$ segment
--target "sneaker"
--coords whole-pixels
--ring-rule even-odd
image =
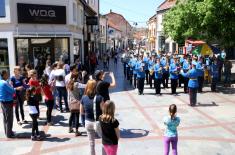
[[[75,131],[71,128],[70,127],[68,133],[73,133]]]
[[[23,124],[19,121],[16,123],[21,126]]]
[[[34,141],[36,140],[36,136],[31,136],[31,140]]]
[[[83,135],[78,131],[76,131],[75,134],[76,137],[79,136]]]
[[[51,126],[54,125],[50,122],[47,123],[48,126]]]
[[[42,138],[39,134],[38,136],[37,134],[36,139],[38,141],[42,140]]]
[[[25,120],[21,121],[26,124],[29,122]]]

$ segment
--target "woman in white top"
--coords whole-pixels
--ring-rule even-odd
[[[67,93],[65,82],[65,76],[66,76],[65,72],[63,68],[64,65],[63,62],[59,62],[57,66],[57,69],[52,72],[50,77],[50,81],[56,80],[55,81],[55,86],[59,96],[59,103],[60,111],[63,112],[62,105],[62,97],[63,97],[65,105],[65,111],[68,112],[69,110],[68,106]]]

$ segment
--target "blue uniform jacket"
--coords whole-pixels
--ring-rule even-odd
[[[167,60],[166,59],[162,59],[160,62],[163,68],[162,72],[163,70],[163,73],[166,73],[170,71],[165,69],[167,68],[165,68],[167,65]]]
[[[141,61],[137,61],[136,66],[135,64],[135,68],[137,72],[137,78],[145,78],[145,71],[143,70],[142,69],[143,62]]]
[[[13,96],[15,92],[14,88],[10,86],[10,85],[7,81],[1,80],[0,81],[0,101],[13,101]]]
[[[155,64],[154,67],[155,79],[161,79],[162,78],[162,74],[161,65],[159,64]]]
[[[204,69],[201,62],[197,62],[196,69],[198,70],[200,78],[201,77],[205,76],[204,75]]]
[[[148,69],[149,71],[153,69],[154,65],[154,61],[153,60],[149,60],[148,63]]]
[[[182,75],[183,76],[189,78],[188,87],[191,88],[198,88],[198,79],[199,73],[197,69],[194,68],[185,73],[181,73]]]
[[[175,63],[171,63],[170,68],[169,66],[170,78],[173,79],[178,79],[177,67]]]
[[[212,76],[212,78],[218,78],[219,76],[219,69],[217,64],[212,64],[210,68],[211,68],[210,73]]]
[[[183,70],[185,73],[190,69],[190,65],[189,62],[185,61],[183,64]]]
[[[148,70],[148,66],[149,58],[148,57],[144,57],[143,60],[144,65],[145,63],[144,70]]]

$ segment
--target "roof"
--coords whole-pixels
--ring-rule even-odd
[[[149,21],[154,20],[156,20],[157,17],[155,13],[153,16],[149,18]]]
[[[108,26],[114,28],[114,29],[119,31],[122,32],[116,25],[109,20],[108,22]]]
[[[118,15],[119,16],[124,20],[125,20],[130,27],[131,27],[130,23],[127,21],[123,15],[110,11],[110,12],[104,15],[108,16],[112,14]]]
[[[166,10],[171,8],[175,5],[177,0],[165,0],[163,3],[158,6],[157,11],[159,11]]]

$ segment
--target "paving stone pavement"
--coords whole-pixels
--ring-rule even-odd
[[[168,115],[168,105],[175,103],[178,107],[178,115],[181,119],[181,123],[179,127],[179,132],[178,151],[179,155],[235,155],[235,94],[234,88],[219,89],[222,91],[216,93],[211,93],[209,87],[204,87],[204,93],[198,94],[198,99],[199,105],[195,107],[188,107],[188,95],[183,93],[183,88],[176,89],[180,94],[177,96],[170,95],[170,89],[162,89],[163,96],[154,96],[154,89],[149,89],[148,85],[145,86],[144,95],[137,95],[137,90],[132,89],[127,81],[124,80],[122,66],[120,62],[116,68],[111,64],[110,68],[114,73],[117,80],[117,87],[110,91],[112,100],[116,103],[116,116],[120,123],[121,135],[118,151],[118,155],[163,155],[163,148],[162,135],[164,128],[162,120],[164,116]],[[89,155],[89,144],[88,139],[85,135],[78,137],[68,133],[68,123],[69,113],[60,113],[54,109],[53,114],[54,125],[49,127],[43,125],[46,120],[39,120],[40,124],[40,131],[45,137],[43,141],[33,142],[29,139],[31,131],[30,124],[25,124],[20,126],[14,121],[14,129],[20,138],[12,139],[6,139],[4,135],[3,125],[0,125],[0,155],[30,154],[34,155],[41,154],[59,155],[57,154],[67,155],[68,154]],[[101,155],[101,139],[96,139],[96,149],[97,155]],[[45,113],[46,109],[45,105],[41,105],[41,116],[45,118]],[[27,106],[25,106],[26,117],[29,122],[30,118],[27,112]],[[84,127],[78,130],[85,132]],[[0,116],[0,122],[2,122],[2,113]]]

